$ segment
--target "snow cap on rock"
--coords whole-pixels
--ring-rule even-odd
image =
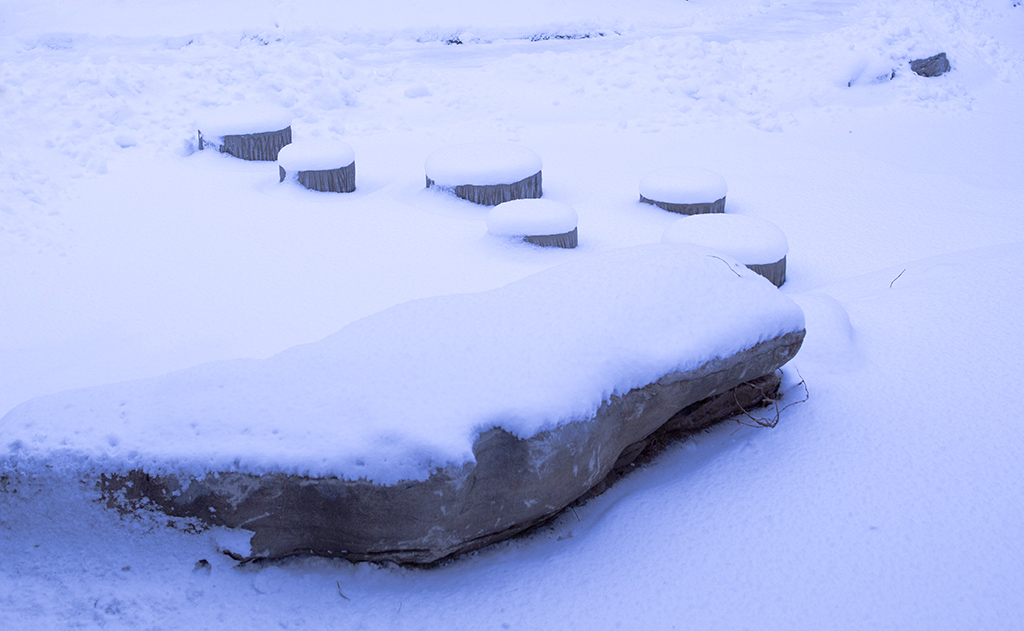
[[[608,397],[647,385],[669,373],[688,370],[804,327],[803,313],[793,301],[744,267],[724,265],[709,250],[690,246],[651,244],[585,256],[491,291],[435,297],[404,303],[353,323],[319,342],[298,346],[265,360],[233,360],[206,364],[160,377],[65,392],[28,401],[0,419],[0,445],[16,445],[9,458],[69,470],[175,472],[198,476],[210,471],[275,472],[369,480],[385,484],[428,477],[437,466],[474,462],[473,443],[479,433],[498,426],[524,439],[554,426],[590,418]]]

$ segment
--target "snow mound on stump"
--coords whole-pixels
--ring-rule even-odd
[[[642,179],[639,186],[641,202],[652,204],[664,209],[685,214],[722,213],[724,209],[727,186],[723,177],[715,172],[700,168],[664,168],[651,173]]]
[[[280,178],[282,182],[291,173],[300,184],[310,189],[328,192],[352,192],[355,188],[355,155],[351,146],[341,141],[316,140],[295,142],[282,148],[277,157],[280,173]]]
[[[770,222],[747,216],[727,214],[704,214],[683,217],[670,224],[662,234],[662,243],[692,244],[712,249],[737,260],[749,268],[772,281],[777,287],[785,283],[786,256],[788,252],[788,241],[783,231]]]
[[[472,202],[487,205],[495,205],[516,199],[539,198],[542,194],[542,165],[540,157],[530,149],[509,143],[491,142],[479,142],[446,147],[433,152],[425,161],[426,183],[427,188],[436,187],[452,191],[458,196]]]
[[[577,231],[578,215],[572,207],[566,204],[542,199],[523,199],[501,203],[488,213],[487,219],[488,233],[499,236],[522,237],[529,242],[547,246],[574,248],[577,244]]]
[[[197,122],[199,150],[203,150],[207,144],[223,153],[227,153],[246,160],[273,161],[277,159],[279,150],[291,142],[291,130],[292,114],[287,110],[277,106],[258,104],[242,104],[231,106],[227,106],[204,113]]]

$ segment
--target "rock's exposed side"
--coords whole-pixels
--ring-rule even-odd
[[[182,480],[172,476],[151,476],[137,471],[103,478],[102,489],[111,505],[130,505],[139,500],[149,500],[171,515],[194,517],[209,524],[251,530],[252,558],[274,558],[302,552],[361,560],[425,564],[505,539],[543,522],[589,492],[599,491],[662,433],[693,430],[717,422],[759,402],[766,387],[778,386],[770,375],[797,353],[805,333],[801,330],[770,339],[737,354],[708,362],[697,369],[665,375],[660,380],[606,401],[591,419],[573,422],[521,439],[498,427],[482,432],[473,445],[476,462],[438,469],[425,480],[383,485],[363,481],[275,474],[261,475],[214,471],[202,479]]]
[[[945,52],[927,58],[914,60],[910,62],[911,68],[914,73],[924,77],[936,77],[948,72],[951,68]]]

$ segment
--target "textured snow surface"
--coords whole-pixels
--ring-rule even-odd
[[[487,227],[489,233],[501,236],[541,236],[562,234],[570,232],[578,226],[578,214],[571,206],[550,200],[540,199],[523,199],[505,202],[494,207],[487,215]]]
[[[355,153],[350,145],[340,140],[293,140],[293,142],[282,148],[278,154],[277,162],[288,172],[305,171],[333,170],[345,167],[353,163],[355,159]]]
[[[784,293],[801,306],[808,337],[785,373],[780,421],[772,431],[728,423],[669,450],[607,491],[535,533],[427,571],[306,558],[240,566],[218,550],[237,545],[222,533],[168,527],[167,516],[127,518],[105,508],[94,487],[44,467],[24,472],[0,440],[0,630],[445,629],[1014,629],[1024,617],[1024,551],[1019,534],[1024,518],[1024,426],[1020,422],[1024,248],[1023,178],[1024,8],[1013,0],[564,0],[332,3],[280,0],[3,0],[0,8],[0,416],[33,397],[159,375],[216,360],[267,358],[410,300],[459,293],[478,294],[592,254],[658,242],[676,215],[636,202],[640,179],[673,164],[707,168],[728,177],[728,213],[769,220],[784,231],[791,247]],[[439,147],[484,139],[528,146],[544,158],[544,197],[573,206],[586,236],[577,249],[542,248],[487,235],[486,208],[423,189],[424,158]],[[295,139],[342,138],[359,154],[360,189],[331,197],[278,183],[277,166],[194,150],[199,112],[253,100],[290,109]],[[945,51],[954,70],[931,80],[911,73],[908,62]]]
[[[443,186],[512,184],[531,176],[542,170],[541,158],[532,150],[522,146],[500,142],[475,142],[441,148],[430,154],[425,163],[426,175],[437,184]]]
[[[650,200],[676,204],[712,203],[726,196],[727,188],[725,179],[719,173],[701,168],[692,167],[688,168],[670,168],[660,169],[644,176],[639,185],[640,194]]]
[[[393,483],[403,479],[425,479],[433,467],[472,461],[472,443],[478,433],[497,425],[523,438],[566,422],[590,417],[608,397],[651,383],[667,373],[694,368],[803,326],[803,314],[790,299],[756,275],[709,255],[705,249],[668,245],[652,245],[594,254],[488,292],[431,298],[403,304],[351,324],[325,340],[291,349],[271,359],[218,362],[158,378],[65,393],[28,402],[0,419],[0,444],[13,445],[14,456],[58,466],[64,458],[86,460],[82,466],[153,471],[277,471]]]
[[[662,243],[682,243],[698,245],[721,252],[747,265],[775,263],[785,257],[788,251],[788,242],[784,233],[775,225],[765,219],[733,214],[715,213],[686,216],[676,220],[666,228],[662,236]]]
[[[207,138],[280,131],[291,125],[293,117],[290,111],[279,106],[263,103],[242,103],[220,107],[199,113],[197,117],[198,130]]]

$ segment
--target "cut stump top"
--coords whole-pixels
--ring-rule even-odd
[[[197,118],[197,126],[204,136],[208,138],[261,133],[278,131],[289,127],[293,119],[290,110],[277,106],[264,104],[244,103],[236,105],[226,106],[207,111]]]
[[[773,263],[785,257],[788,252],[788,240],[780,228],[765,220],[741,215],[716,213],[681,217],[669,225],[663,233],[662,243],[692,244],[715,250],[733,258],[745,265],[752,265]]]
[[[452,187],[462,185],[478,186],[515,183],[534,175],[542,170],[542,162],[538,154],[523,146],[500,142],[479,142],[450,146],[439,149],[429,155],[425,163],[426,176],[438,185]]]
[[[570,205],[543,199],[521,199],[502,203],[496,206],[488,213],[487,220],[488,233],[500,236],[542,236],[569,233],[577,227],[578,214]]]
[[[654,201],[675,204],[697,204],[714,202],[725,197],[727,192],[726,180],[718,173],[702,168],[665,168],[650,173],[641,180],[639,187],[641,196]]]
[[[342,141],[336,140],[305,140],[292,143],[282,148],[278,155],[278,164],[289,172],[333,170],[353,164],[355,157],[354,151],[350,145]]]

